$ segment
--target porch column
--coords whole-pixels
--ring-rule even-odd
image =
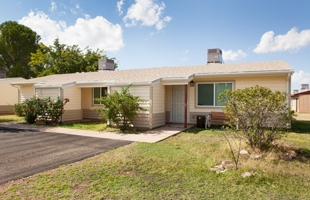
[[[184,128],[187,128],[187,89],[188,85],[186,85],[188,84],[184,85],[184,92],[185,90],[184,95],[185,95],[184,98]]]

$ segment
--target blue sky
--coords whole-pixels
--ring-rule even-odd
[[[70,45],[77,44],[82,48],[88,46],[93,49],[103,49],[109,57],[115,57],[118,61],[120,70],[153,67],[198,65],[207,63],[207,49],[214,48],[219,48],[223,50],[224,63],[248,62],[278,60],[285,60],[295,71],[292,80],[292,89],[300,89],[300,84],[310,84],[310,1],[306,0],[295,1],[291,0],[217,0],[103,0],[72,0],[64,1],[54,0],[50,1],[32,0],[1,0],[0,24],[8,20],[16,21],[29,27],[42,37],[41,42],[47,45],[52,44],[55,38],[59,38],[60,42]]]

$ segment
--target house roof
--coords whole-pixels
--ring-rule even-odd
[[[62,86],[70,84],[86,84],[105,83],[106,85],[121,84],[127,84],[152,83],[158,80],[172,80],[183,79],[187,81],[196,76],[205,76],[228,75],[248,75],[261,73],[261,74],[284,73],[293,73],[293,69],[284,61],[270,61],[266,62],[253,62],[241,63],[225,64],[209,63],[204,65],[186,66],[164,67],[123,70],[79,73],[63,74],[53,75],[20,81],[11,83],[12,85],[33,84],[38,87],[49,87]]]
[[[302,91],[297,93],[291,94],[291,97],[298,97],[299,95],[310,94],[310,90],[305,90],[307,91]]]

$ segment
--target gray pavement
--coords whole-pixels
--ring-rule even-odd
[[[21,129],[4,127],[0,125],[0,184],[6,183],[6,182],[33,175],[40,172],[60,166],[60,165],[72,163],[98,154],[103,153],[115,148],[132,143],[132,141],[118,140],[81,136],[69,134],[62,134],[53,132],[44,132],[34,129]]]
[[[111,139],[124,140],[129,141],[140,142],[155,143],[177,134],[187,129],[183,124],[168,124],[164,126],[151,130],[147,131],[143,133],[135,134],[119,133],[99,131],[94,131],[75,129],[56,127],[47,126],[41,125],[29,125],[23,122],[7,122],[5,123],[0,123],[0,126],[5,127],[11,127],[23,129],[28,130],[36,130],[44,132],[50,132],[67,134],[83,136]],[[193,126],[195,125],[188,125],[188,128]]]
[[[92,131],[64,128],[39,125],[29,125],[23,122],[7,122],[5,123],[0,123],[0,184],[13,180],[28,176],[50,169],[55,168],[61,165],[78,161],[107,151],[134,142],[142,142],[155,143],[177,134],[186,129],[183,124],[176,124],[164,126],[138,134],[128,134]]]

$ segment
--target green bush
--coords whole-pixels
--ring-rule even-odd
[[[60,121],[60,119],[64,112],[64,106],[69,100],[70,99],[66,98],[63,100],[60,99],[60,97],[58,97],[57,100],[52,100],[51,98],[37,99],[39,105],[38,110],[38,119],[41,120],[46,124],[52,124],[59,123]]]
[[[270,146],[272,142],[280,138],[286,132],[288,127],[293,119],[294,113],[290,111],[287,100],[288,98],[286,92],[272,91],[268,88],[259,86],[252,87],[231,91],[227,90],[219,96],[219,100],[225,104],[224,112],[230,120],[226,123],[231,127],[239,128],[242,132],[243,137],[252,148],[262,150]]]
[[[50,99],[52,98],[43,98],[41,99],[34,96],[34,97],[25,100],[22,104],[22,110],[23,110],[25,114],[25,118],[26,122],[31,124],[35,122],[38,118],[38,120],[42,120],[45,124],[52,124],[60,122],[61,117],[64,112],[64,105],[69,101],[68,97],[63,100],[62,101],[59,97],[55,100]]]
[[[39,108],[39,105],[36,97],[34,95],[34,97],[27,99],[22,103],[22,107],[25,115],[24,117],[26,122],[30,124],[31,124],[35,123],[35,119],[36,120]]]
[[[23,104],[21,103],[17,103],[13,105],[14,110],[14,114],[18,116],[24,116]]]
[[[141,102],[145,102],[138,97],[130,94],[129,89],[130,85],[125,88],[122,88],[121,92],[114,91],[113,94],[107,94],[103,97],[99,99],[94,99],[97,101],[101,103],[104,107],[100,108],[102,107],[97,108],[97,110],[103,119],[109,120],[109,126],[114,125],[122,130],[126,130],[132,125],[134,118],[138,113],[138,111],[142,111],[146,110],[142,107],[140,105]]]

